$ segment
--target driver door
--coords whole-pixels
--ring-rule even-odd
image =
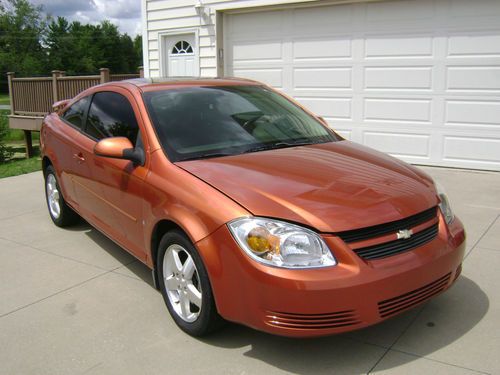
[[[103,229],[107,234],[136,256],[144,260],[146,257],[143,222],[143,200],[142,196],[144,180],[147,173],[147,154],[145,166],[135,165],[132,161],[108,158],[95,155],[93,151],[95,145],[100,139],[117,136],[127,137],[135,147],[145,149],[141,132],[142,121],[139,115],[139,110],[134,98],[126,89],[113,87],[113,91],[97,91],[94,95],[89,109],[84,133],[87,138],[87,142],[81,142],[85,149],[81,150],[85,157],[85,161],[90,171],[89,180],[84,187],[80,187],[81,193],[86,197],[85,201],[86,209],[92,212],[97,225]]]

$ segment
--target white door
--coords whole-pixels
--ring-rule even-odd
[[[195,33],[191,34],[182,34],[169,36],[165,38],[166,52],[166,74],[164,75],[171,77],[197,76],[196,67],[196,62]]]
[[[344,137],[389,153],[412,163],[495,170],[500,170],[500,1],[488,0],[413,0],[362,3],[247,13],[234,13],[225,17],[225,74],[260,80],[284,91],[324,118]]]

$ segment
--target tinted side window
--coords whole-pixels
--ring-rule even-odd
[[[99,140],[103,138],[118,136],[127,137],[135,146],[138,132],[138,125],[131,105],[127,98],[118,93],[108,92],[99,92],[94,95],[89,111],[87,119],[86,133]]]
[[[68,122],[81,129],[83,127],[85,111],[87,110],[90,98],[89,96],[83,98],[76,102],[72,105],[63,113],[62,117]]]

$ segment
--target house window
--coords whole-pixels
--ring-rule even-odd
[[[171,54],[174,55],[179,55],[193,53],[193,50],[191,45],[186,41],[179,41],[173,46]]]

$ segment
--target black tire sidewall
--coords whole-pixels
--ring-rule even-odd
[[[187,333],[193,336],[202,336],[214,330],[218,324],[220,318],[217,312],[210,283],[207,272],[200,256],[190,240],[181,232],[176,229],[165,234],[160,242],[158,251],[157,262],[157,271],[160,288],[163,297],[170,314],[178,326]],[[163,261],[167,248],[173,244],[177,244],[183,247],[192,257],[198,272],[202,296],[202,306],[197,320],[193,322],[186,322],[175,312],[167,295],[163,275]]]

